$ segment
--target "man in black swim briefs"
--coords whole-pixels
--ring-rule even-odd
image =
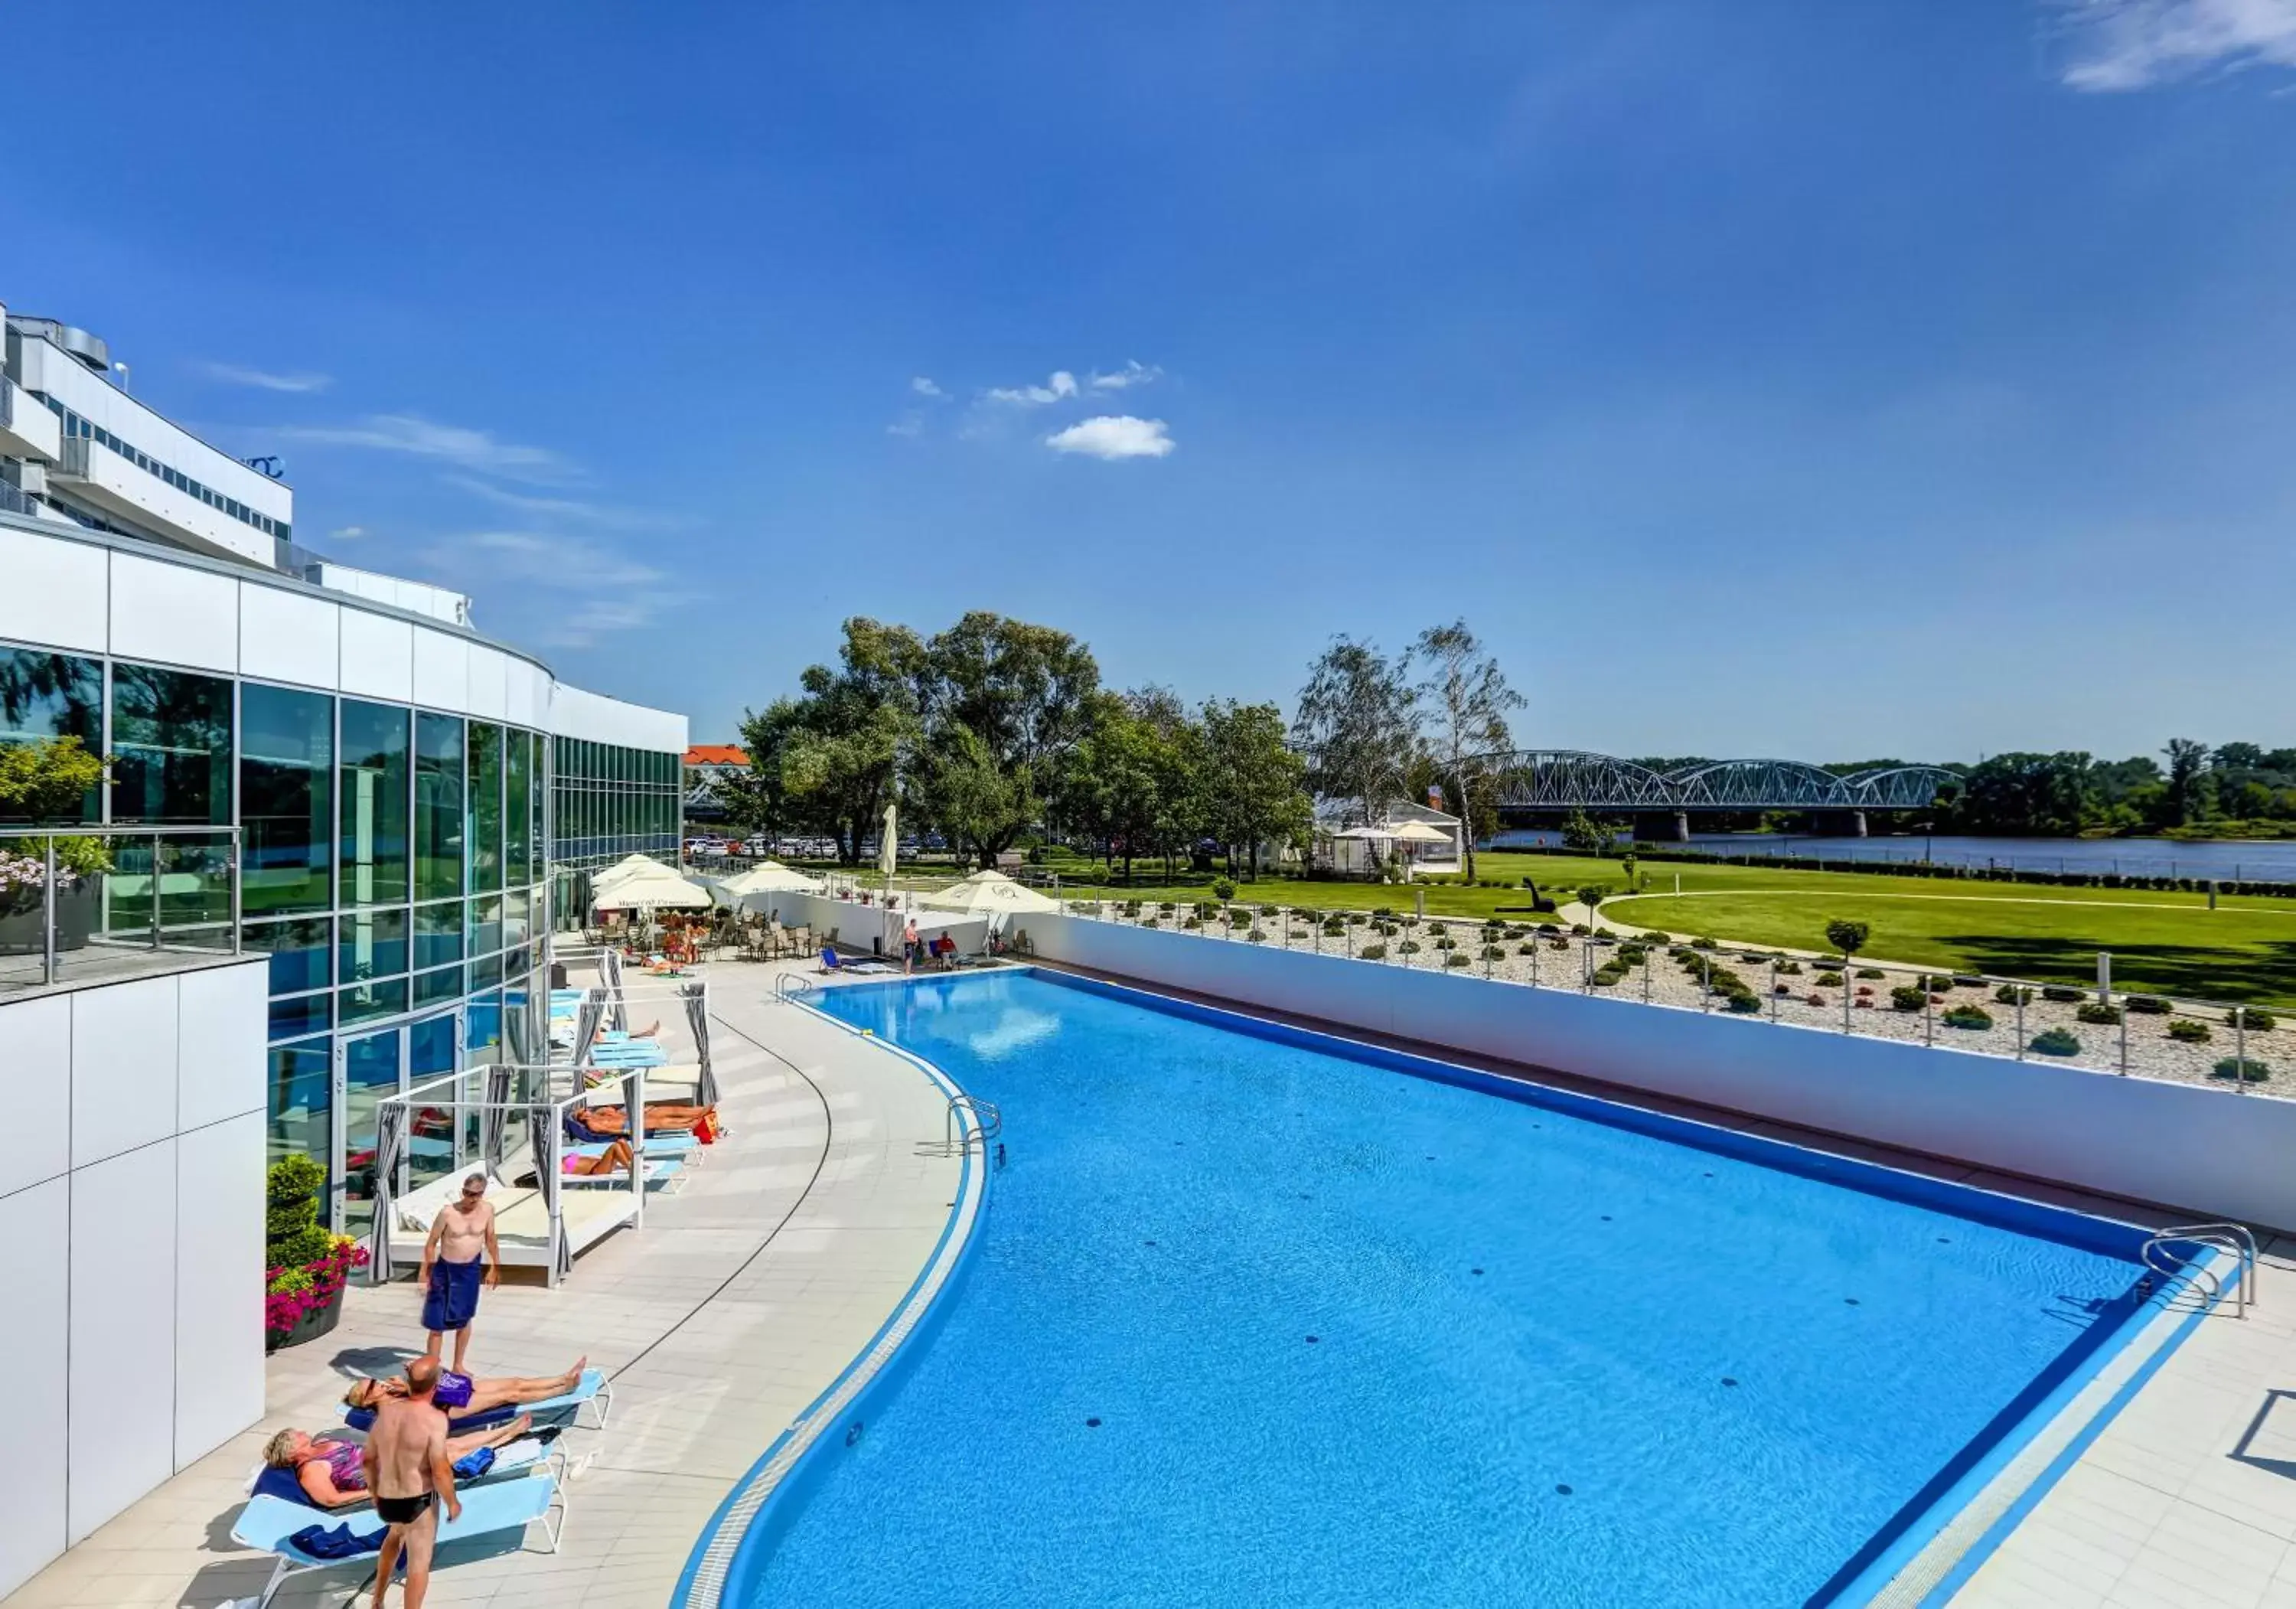
[[[425,1355],[406,1366],[405,1395],[387,1398],[379,1405],[363,1458],[364,1472],[380,1518],[387,1526],[378,1558],[373,1605],[381,1609],[403,1549],[406,1568],[405,1609],[422,1609],[439,1523],[434,1497],[442,1502],[450,1522],[462,1513],[447,1446],[447,1417],[432,1400],[441,1367],[437,1358]]]

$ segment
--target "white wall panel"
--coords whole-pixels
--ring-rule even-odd
[[[176,1131],[178,977],[168,976],[75,992],[69,997],[72,1008],[71,1104],[72,1165],[77,1169],[160,1139]]]
[[[509,656],[495,649],[473,643],[468,647],[468,710],[473,716],[496,722],[505,718],[507,709],[507,681]]]
[[[0,1006],[0,1044],[7,1047],[7,1057],[0,1075],[0,1096],[11,1112],[13,1136],[0,1146],[0,1197],[64,1173],[70,1166],[71,997],[59,995]]]
[[[106,549],[66,538],[37,536],[11,528],[0,528],[0,575],[8,579],[0,590],[0,638],[96,653],[105,651],[109,628],[109,576]]]
[[[686,718],[681,714],[660,710],[594,694],[562,683],[553,682],[549,731],[554,734],[611,744],[683,753],[689,742]]]
[[[259,1109],[181,1137],[176,1142],[174,1467],[180,1470],[259,1419],[264,1410],[264,1332],[258,1318],[263,1303],[265,1115]],[[247,1064],[260,1066],[259,1033],[257,1053]]]
[[[545,729],[549,708],[551,677],[540,668],[512,656],[507,662],[505,718],[514,724],[534,729]]]
[[[189,1131],[242,1113],[265,1110],[267,965],[258,961],[178,975],[176,1132]]]
[[[58,1318],[68,1312],[70,1182],[62,1178],[0,1199],[0,1286],[19,1322],[10,1327],[9,1371],[19,1384],[8,1400],[5,1456],[0,1457],[0,1599],[16,1590],[68,1544],[64,1472],[67,1462],[66,1396],[68,1326]]]
[[[173,1473],[176,1144],[168,1140],[78,1170],[70,1177],[70,1279],[69,1329],[67,1532],[70,1542],[80,1540]]]
[[[249,677],[332,690],[337,685],[340,664],[339,606],[325,599],[270,586],[243,583],[241,587],[241,673]]]
[[[413,700],[412,642],[414,628],[408,622],[346,607],[340,611],[340,628],[341,649],[340,688],[345,694],[402,702]]]
[[[111,555],[111,651],[117,657],[231,673],[238,666],[239,583],[229,577],[114,551]]]
[[[414,629],[414,702],[439,710],[461,712],[470,709],[469,644],[464,639],[416,626]]]

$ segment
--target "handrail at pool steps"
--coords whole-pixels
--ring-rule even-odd
[[[790,1003],[792,999],[816,992],[816,984],[800,973],[784,970],[776,973],[774,988],[776,999],[783,1003]]]
[[[2213,1309],[2227,1293],[2215,1271],[2194,1256],[2178,1254],[2181,1246],[2197,1246],[2225,1252],[2234,1259],[2234,1276],[2232,1289],[2235,1318],[2245,1318],[2249,1306],[2255,1301],[2257,1248],[2253,1234],[2247,1227],[2229,1221],[2168,1227],[2152,1234],[2140,1249],[2140,1259],[2147,1268],[2169,1279],[2194,1279],[2204,1284],[2203,1305]]]

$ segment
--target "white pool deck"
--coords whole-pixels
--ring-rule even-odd
[[[524,1609],[662,1609],[708,1518],[763,1451],[878,1334],[927,1265],[957,1198],[958,1163],[922,1151],[942,1134],[946,1101],[911,1063],[771,998],[774,967],[719,964],[709,967],[724,1108],[734,1130],[679,1197],[651,1197],[644,1230],[618,1234],[584,1255],[559,1290],[511,1282],[485,1298],[472,1361],[480,1373],[555,1373],[580,1351],[617,1376],[612,1425],[570,1438],[580,1470],[561,1552],[500,1551],[445,1563],[433,1579],[431,1604]],[[2208,1317],[1972,1576],[1953,1602],[1964,1609],[2296,1609],[2296,1239],[2266,1242],[2257,1303],[2246,1318]],[[261,1444],[280,1425],[324,1426],[348,1375],[391,1370],[422,1343],[413,1285],[353,1289],[335,1334],[271,1359],[266,1420],[154,1491],[4,1601],[10,1609],[163,1605],[211,1609],[260,1589],[269,1561],[232,1546],[227,1531]],[[1834,1150],[2140,1222],[2131,1206],[1843,1141]],[[296,1606],[368,1601],[359,1571],[307,1577],[274,1601]],[[1824,1145],[1772,1124],[1742,1123],[1751,1131]]]

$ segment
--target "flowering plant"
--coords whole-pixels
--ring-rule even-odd
[[[368,1264],[368,1252],[349,1236],[331,1236],[329,1252],[319,1260],[297,1267],[280,1267],[267,1269],[265,1327],[274,1339],[291,1332],[307,1315],[327,1306],[347,1285],[351,1272]]]
[[[0,891],[37,890],[44,886],[45,880],[45,865],[44,856],[20,855],[0,849]],[[60,860],[57,881],[59,888],[68,888],[77,882],[79,874]]]

